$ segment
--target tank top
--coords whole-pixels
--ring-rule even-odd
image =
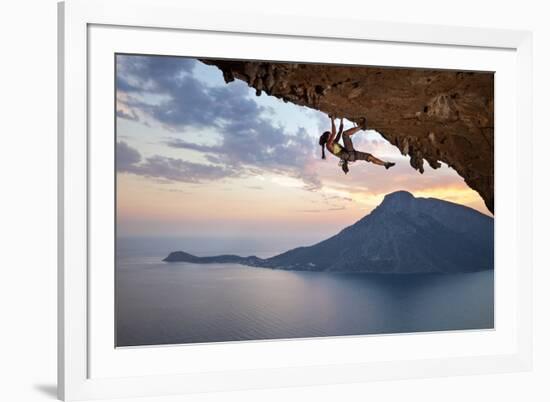
[[[338,156],[342,151],[343,149],[338,143],[334,143],[333,146],[333,153]]]

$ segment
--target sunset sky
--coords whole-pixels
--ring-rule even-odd
[[[259,98],[244,82],[237,80],[229,84],[224,83],[221,71],[193,59],[171,57],[118,55],[117,61],[117,230],[121,236],[248,236],[259,237],[267,235],[307,237],[320,240],[334,234],[367,214],[382,201],[385,194],[399,190],[408,190],[418,197],[435,197],[466,205],[490,215],[479,195],[468,187],[457,173],[444,165],[435,171],[425,164],[425,173],[421,174],[409,166],[409,160],[375,131],[360,132],[353,136],[355,148],[398,164],[390,170],[363,161],[352,164],[348,175],[343,175],[336,157],[329,154],[323,161],[317,137],[329,128],[329,119],[324,113],[278,100],[263,93]]]

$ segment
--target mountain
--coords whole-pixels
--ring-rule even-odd
[[[243,257],[232,255],[224,255],[208,257],[199,257],[180,251],[171,253],[163,261],[170,262],[213,263],[236,263],[259,267],[294,270],[348,272],[395,273],[450,273],[469,272],[493,269],[494,239],[494,219],[468,207],[435,198],[417,198],[404,190],[385,195],[384,201],[369,214],[337,234],[315,245],[296,248],[270,258],[262,259],[255,256]]]

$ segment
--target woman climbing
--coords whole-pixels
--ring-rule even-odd
[[[340,165],[345,174],[349,173],[348,162],[353,162],[358,160],[362,160],[373,163],[377,165],[383,166],[387,169],[395,165],[395,163],[389,162],[385,162],[368,153],[355,150],[351,139],[351,135],[355,134],[357,131],[366,129],[366,120],[363,119],[362,125],[343,131],[343,119],[340,119],[340,126],[337,134],[333,115],[329,116],[331,120],[331,131],[326,131],[320,136],[319,143],[322,148],[322,158],[325,159],[325,146],[334,155],[340,158]],[[339,143],[340,137],[343,137],[344,146],[342,147]]]

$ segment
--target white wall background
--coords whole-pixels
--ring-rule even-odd
[[[56,367],[56,0],[21,0],[1,3],[0,10],[0,255],[0,400],[33,402],[55,399]],[[340,0],[332,2],[286,0],[264,1],[200,1],[212,4],[212,13],[227,9],[262,9],[284,14],[292,13],[323,17],[356,17],[375,20],[523,29],[534,31],[535,48],[534,79],[535,180],[537,184],[535,191],[535,362],[534,371],[529,373],[406,381],[199,395],[164,399],[187,402],[312,400],[319,401],[454,401],[509,400],[550,401],[550,322],[547,308],[550,304],[550,265],[546,256],[548,219],[548,175],[549,127],[550,25],[545,2],[533,0],[513,1],[443,0],[403,0],[365,1]]]

